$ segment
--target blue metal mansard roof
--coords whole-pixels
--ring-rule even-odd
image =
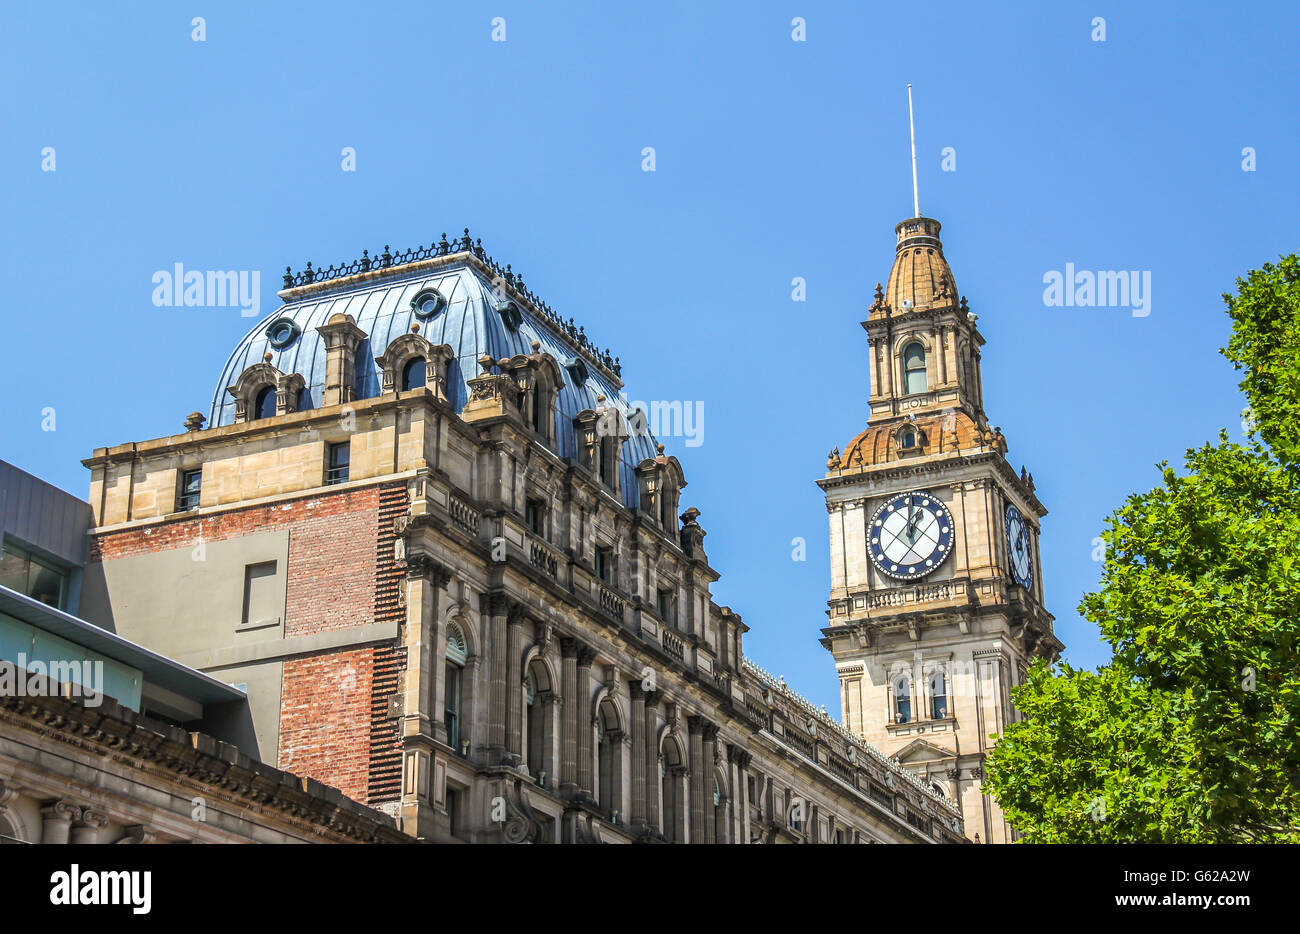
[[[244,370],[271,355],[270,363],[284,373],[300,373],[306,384],[297,409],[306,410],[320,406],[325,379],[326,347],[316,329],[336,313],[350,314],[367,337],[356,350],[356,398],[372,398],[381,394],[381,376],[375,362],[393,339],[410,332],[413,323],[432,344],[450,344],[455,354],[448,376],[448,395],[456,412],[462,411],[469,397],[467,381],[479,373],[478,358],[486,353],[494,359],[532,353],[533,340],[556,359],[564,378],[556,404],[557,453],[562,457],[577,459],[574,419],[584,410],[597,408],[599,395],[630,418],[629,403],[618,382],[608,371],[608,359],[587,353],[526,301],[515,301],[521,320],[513,331],[497,310],[498,300],[481,266],[468,254],[449,256],[446,264],[432,270],[424,264],[388,267],[382,276],[364,281],[352,280],[302,294],[297,288],[280,293],[287,303],[256,325],[239,343],[226,364],[214,394],[209,427],[234,424],[236,400],[227,392]],[[639,487],[633,470],[643,459],[656,457],[656,439],[646,432],[628,438],[620,453],[620,478],[625,504],[632,508],[639,506]],[[420,320],[411,306],[412,299],[425,288],[436,288],[447,304],[431,318]],[[298,328],[295,338],[276,348],[269,334],[276,323],[288,319]],[[585,366],[568,366],[575,358],[584,361]]]

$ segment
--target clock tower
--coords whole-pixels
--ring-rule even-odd
[[[841,685],[842,723],[937,786],[960,805],[968,835],[983,842],[1009,842],[1013,835],[995,802],[981,790],[984,758],[993,741],[1017,715],[1008,695],[1035,657],[1057,658],[1063,646],[1053,635],[1053,617],[1043,606],[1038,524],[1047,511],[1035,494],[1032,476],[1009,465],[1006,438],[986,418],[981,383],[981,334],[944,256],[939,221],[917,215],[897,225],[896,257],[885,289],[878,284],[865,322],[870,354],[869,425],[842,450],[833,449],[822,480],[829,515],[832,582],[823,644],[834,656]]]

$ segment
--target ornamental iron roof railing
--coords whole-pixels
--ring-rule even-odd
[[[529,303],[539,315],[607,370],[621,378],[620,358],[612,355],[608,348],[601,349],[586,335],[584,327],[576,325],[572,316],[566,321],[524,284],[523,276],[513,272],[509,263],[503,267],[485,252],[480,239],[472,240],[466,227],[462,236],[449,241],[444,232],[438,242],[393,253],[386,243],[382,254],[373,257],[364,249],[362,257],[354,261],[315,269],[310,261],[296,273],[287,265],[283,277],[284,289],[328,281],[371,271],[392,268],[427,259],[465,253],[472,255],[492,271],[504,284]]]
[[[894,760],[888,757],[858,735],[846,730],[824,711],[816,707],[809,701],[790,689],[783,679],[778,679],[746,657],[742,657],[743,667],[751,674],[815,718],[817,722],[828,728],[845,742],[872,757],[893,773],[899,775],[918,789],[955,812],[957,806],[949,798],[928,785],[911,771]]]

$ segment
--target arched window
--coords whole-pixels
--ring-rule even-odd
[[[931,703],[931,719],[943,719],[949,716],[949,700],[945,672],[936,670],[931,676],[929,683]]]
[[[660,762],[660,770],[662,790],[662,811],[663,833],[668,842],[685,843],[685,817],[684,760],[675,740],[670,737],[665,741]]]
[[[903,365],[905,393],[909,394],[924,393],[928,387],[926,372],[926,356],[924,346],[919,342],[912,342],[905,347],[903,353]]]
[[[527,765],[530,772],[545,788],[553,782],[553,751],[555,731],[553,697],[550,674],[545,664],[536,658],[529,665],[526,686],[526,743]]]
[[[462,750],[462,717],[463,671],[468,656],[466,639],[463,632],[457,623],[453,622],[448,625],[444,690],[444,722],[447,732],[448,744],[459,754]]]
[[[402,391],[426,387],[427,367],[425,359],[421,357],[413,357],[404,364],[402,372]]]
[[[622,733],[618,711],[614,702],[608,696],[599,704],[597,720],[598,758],[599,779],[598,784],[599,802],[612,817],[614,811],[621,811],[622,772],[623,750]]]
[[[912,717],[910,691],[910,685],[907,678],[904,676],[897,679],[894,684],[894,714],[895,722],[900,724],[911,722]]]
[[[720,843],[728,843],[730,838],[729,825],[730,821],[728,800],[723,785],[724,779],[715,771],[713,782],[713,799],[712,822],[713,837],[711,842]]]
[[[255,418],[260,420],[275,417],[277,408],[277,394],[274,386],[267,386],[259,391],[255,403]]]
[[[904,449],[910,449],[916,447],[916,438],[915,431],[909,429],[903,432],[901,442],[901,447]]]
[[[0,845],[13,844],[20,844],[24,842],[20,836],[18,827],[16,821],[10,819],[0,813]]]

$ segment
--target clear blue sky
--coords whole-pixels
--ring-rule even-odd
[[[893,226],[912,212],[905,84],[915,85],[921,210],[943,222],[946,253],[987,339],[983,360],[986,408],[1051,511],[1042,527],[1047,600],[1073,663],[1092,666],[1109,654],[1074,608],[1099,576],[1090,545],[1110,510],[1157,479],[1153,465],[1240,423],[1236,375],[1216,351],[1228,334],[1220,296],[1246,270],[1297,248],[1297,11],[1293,4],[908,4],[752,3],[230,4],[7,5],[0,14],[3,339],[0,343],[0,456],[83,496],[89,477],[79,463],[94,447],[176,433],[190,410],[207,411],[223,362],[250,323],[235,310],[153,307],[151,275],[169,268],[262,270],[262,314],[272,314],[283,266],[348,261],[365,249],[419,245],[466,226],[549,302],[621,357],[630,398],[704,401],[704,445],[690,449],[668,438],[690,481],[681,504],[700,507],[710,556],[723,575],[715,595],[747,620],[747,654],[835,712],[839,694],[829,655],[819,645],[829,578],[821,477],[827,451],[858,433],[866,418],[867,344],[859,322],[893,259]],[[1112,308],[1044,308],[1042,275],[1065,267],[1151,271],[1152,313],[1143,319]],[[790,301],[792,277],[807,279],[807,303]],[[206,42],[191,41],[191,17],[206,17]],[[791,41],[792,17],[807,19],[807,42]],[[791,561],[792,538],[808,540],[808,561]],[[506,18],[506,43],[491,42],[492,17]],[[357,172],[341,171],[341,148],[355,147]],[[644,146],[656,148],[657,172],[640,170]],[[1093,17],[1106,17],[1106,42],[1091,41]],[[942,148],[956,149],[956,172],[941,172]],[[1245,146],[1257,150],[1257,172],[1241,171]],[[43,148],[55,148],[56,172],[41,172]],[[55,408],[57,431],[42,431],[43,408]]]

